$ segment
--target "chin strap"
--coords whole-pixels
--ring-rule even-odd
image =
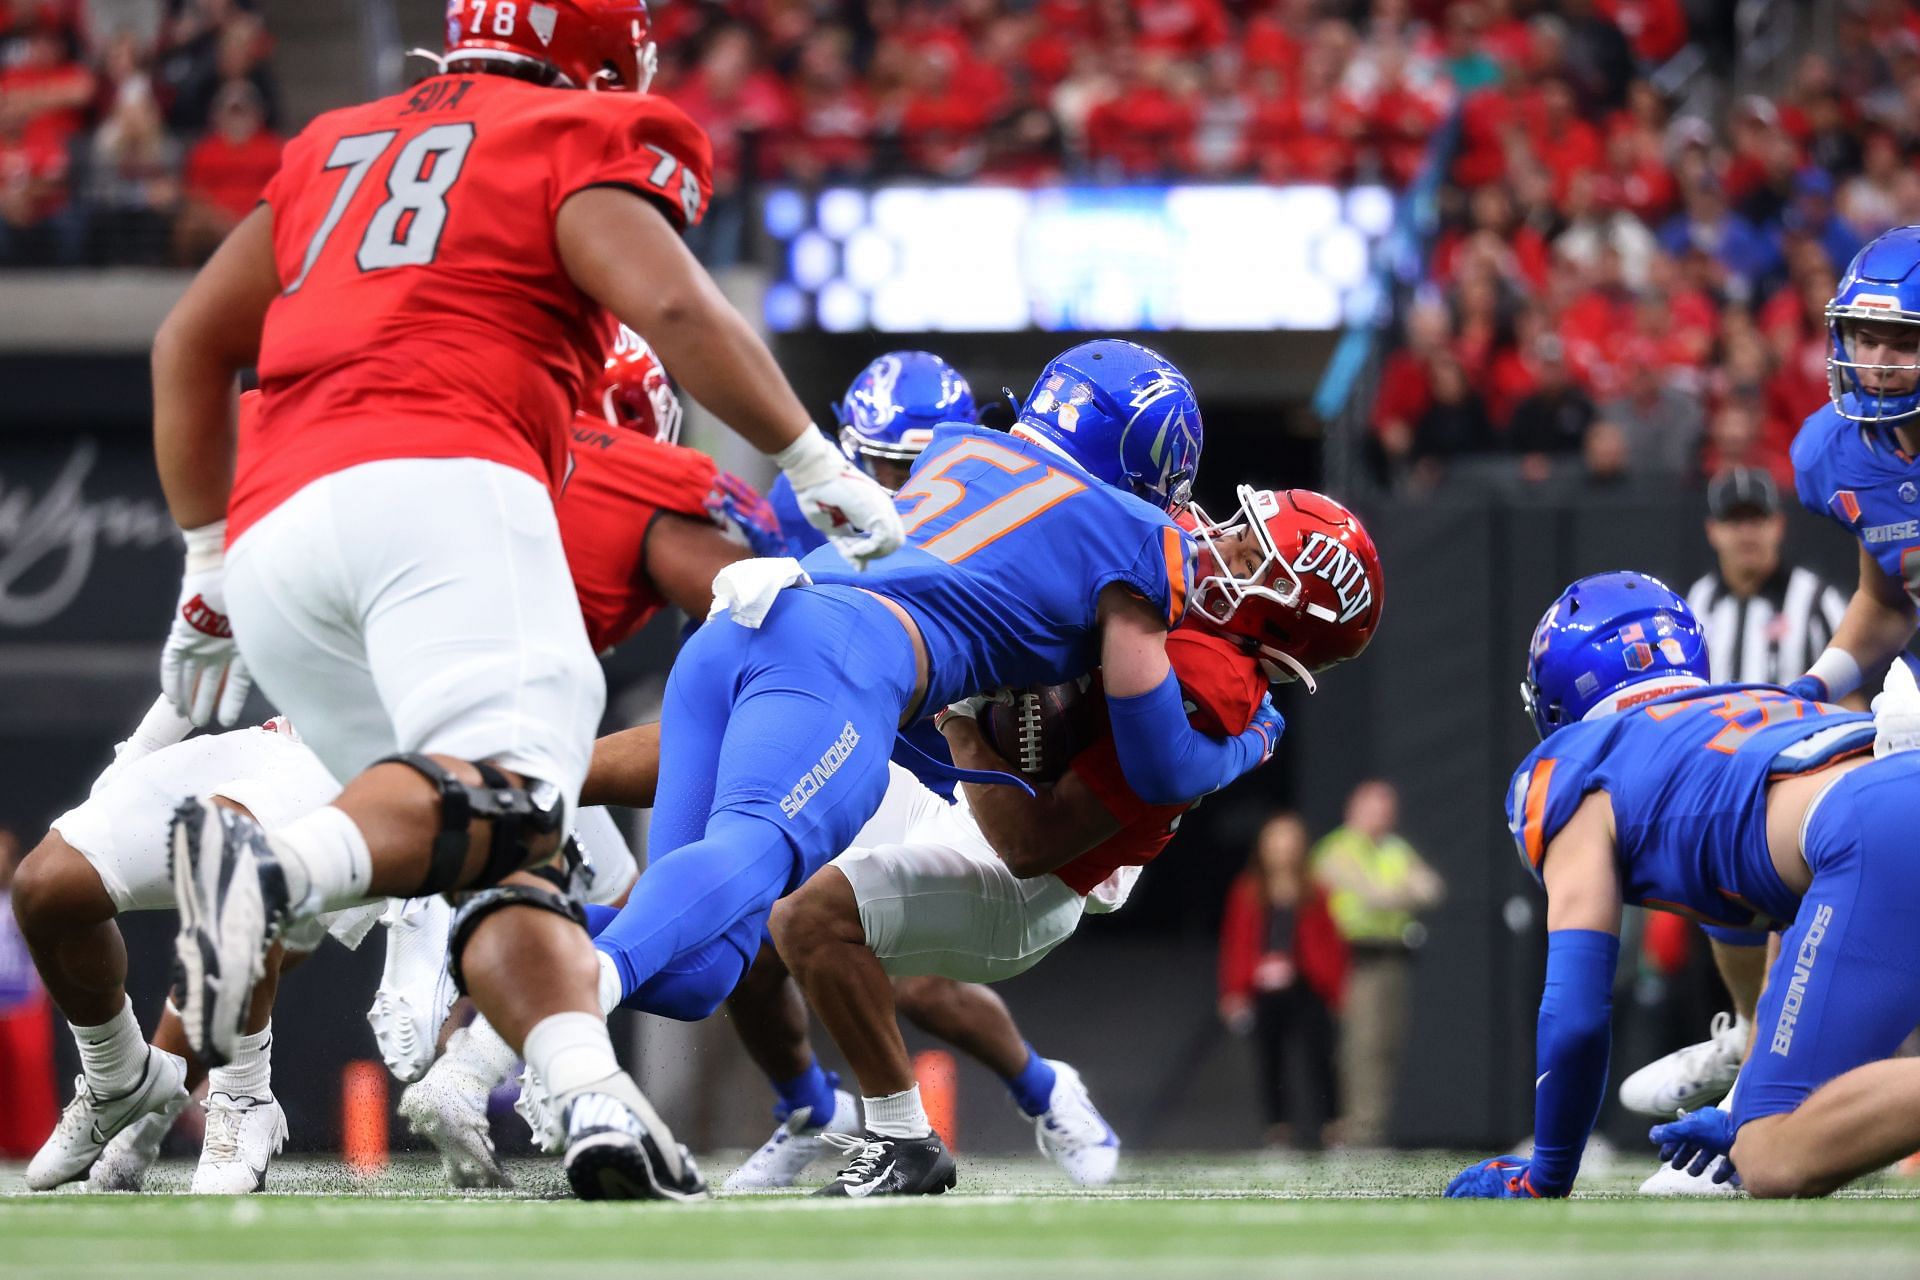
[[[1303,684],[1310,696],[1317,692],[1317,684],[1313,676],[1298,660],[1282,651],[1263,645],[1259,650],[1262,665],[1271,683],[1283,683],[1289,674]]]

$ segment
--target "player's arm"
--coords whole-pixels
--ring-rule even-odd
[[[1790,686],[1794,693],[1824,701],[1836,701],[1853,692],[1860,685],[1864,672],[1886,664],[1908,644],[1916,630],[1915,605],[1902,585],[1891,579],[1865,547],[1861,546],[1859,581],[1830,643],[1807,672]]]
[[[984,837],[1017,878],[1031,878],[1056,870],[1108,839],[1120,829],[1119,821],[1071,768],[1053,785],[1036,785],[1032,796],[1013,786],[962,783],[969,805]],[[974,718],[949,714],[940,725],[956,764],[960,768],[1012,772],[1014,767],[989,745]]]
[[[1598,792],[1586,797],[1570,820],[1548,843],[1541,869],[1549,900],[1547,974],[1536,1031],[1535,1148],[1528,1161],[1509,1156],[1471,1166],[1449,1184],[1448,1196],[1517,1198],[1566,1196],[1570,1191],[1605,1092],[1609,1057],[1612,988],[1618,956],[1621,907],[1609,796]]]
[[[728,565],[750,557],[753,552],[726,536],[720,528],[708,521],[662,512],[653,519],[646,533],[642,551],[643,572],[661,597],[696,621],[705,620],[712,601],[714,576]]]
[[[655,721],[602,737],[595,742],[579,803],[583,806],[616,805],[645,810],[653,806],[658,779],[660,727]]]
[[[260,204],[233,230],[173,307],[156,334],[151,355],[156,458],[162,487],[171,513],[182,529],[193,530],[224,520],[231,484],[235,443],[234,399],[237,374],[255,364],[266,311],[281,288],[273,258],[271,210]]]
[[[804,514],[855,561],[889,553],[904,541],[904,528],[889,495],[818,431],[762,340],[727,300],[661,211],[648,200],[626,188],[598,186],[576,192],[559,208],[555,236],[565,270],[576,285],[644,338],[689,394],[771,458],[790,477]]]
[[[1111,584],[1099,596],[1102,673],[1115,743],[1126,782],[1142,800],[1155,805],[1182,805],[1223,787],[1270,757],[1285,724],[1269,700],[1263,702],[1249,729],[1235,737],[1220,740],[1194,728],[1189,721],[1180,684],[1166,654],[1167,620],[1156,607],[1123,585]]]

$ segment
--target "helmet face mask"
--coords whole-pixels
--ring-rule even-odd
[[[1182,522],[1202,545],[1206,556],[1188,610],[1200,625],[1234,640],[1258,656],[1271,683],[1298,680],[1314,692],[1314,674],[1363,652],[1378,624],[1383,588],[1377,553],[1362,524],[1336,501],[1308,490],[1271,491],[1241,484],[1236,491],[1239,505],[1231,521],[1214,522],[1196,505]],[[1245,569],[1249,543],[1259,558]]]
[[[1831,403],[1842,418],[1867,424],[1894,423],[1920,416],[1920,226],[1907,226],[1887,232],[1864,247],[1850,263],[1825,311],[1829,332],[1827,368]]]
[[[637,431],[669,445],[678,443],[684,413],[665,371],[645,341],[627,327],[622,325],[614,349],[606,361],[592,402],[610,425]]]

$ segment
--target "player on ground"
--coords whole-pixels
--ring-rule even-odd
[[[1142,867],[1164,849],[1187,805],[1145,803],[1124,777],[1121,747],[1103,724],[1058,781],[1030,795],[1012,787],[964,784],[964,800],[885,845],[853,847],[776,906],[771,925],[779,949],[862,1084],[865,1133],[839,1142],[849,1162],[819,1195],[842,1196],[937,1193],[953,1185],[954,1165],[925,1113],[896,1020],[891,979],[929,975],[974,982],[1001,981],[1029,969],[1073,932],[1084,912],[1112,912],[1125,902]],[[1239,515],[1225,527],[1200,529],[1204,565],[1187,621],[1167,637],[1167,652],[1197,729],[1231,735],[1252,722],[1272,680],[1304,678],[1363,651],[1379,621],[1384,595],[1377,554],[1361,524],[1338,503],[1310,491],[1267,492],[1242,486]],[[979,771],[1011,768],[977,724],[985,699],[974,698],[948,708],[942,725],[958,765]],[[1110,1171],[1119,1145],[1112,1133],[1050,1135],[1042,1126],[1038,1140],[1072,1143],[1081,1159]],[[1084,1092],[1076,1073],[1059,1063],[1057,1089]]]
[[[1159,355],[1128,342],[1098,341],[1076,347],[1046,367],[1011,438],[956,424],[940,428],[896,501],[908,525],[909,545],[857,577],[822,550],[800,565],[764,560],[727,569],[714,588],[730,612],[691,637],[670,677],[661,723],[659,788],[651,831],[660,853],[619,916],[595,941],[616,962],[621,1001],[680,1018],[706,1017],[736,986],[759,945],[771,904],[849,845],[884,797],[896,732],[932,705],[944,705],[984,688],[1072,679],[1103,660],[1123,766],[1133,786],[1151,801],[1182,802],[1222,785],[1267,757],[1280,720],[1265,706],[1244,735],[1221,742],[1189,727],[1165,652],[1165,632],[1184,613],[1191,545],[1166,514],[1183,507],[1201,445],[1198,411],[1188,382]]]
[[[1622,904],[1672,910],[1730,928],[1786,930],[1757,1013],[1762,1046],[1746,1064],[1731,1116],[1714,1108],[1653,1131],[1658,1136],[1727,1148],[1756,1196],[1820,1194],[1895,1156],[1884,1131],[1814,1149],[1802,1139],[1815,1120],[1857,1105],[1825,1081],[1892,1053],[1920,1016],[1920,875],[1904,851],[1920,812],[1920,756],[1873,760],[1875,721],[1766,686],[1707,684],[1704,636],[1683,599],[1643,574],[1611,573],[1583,579],[1564,591],[1534,632],[1523,696],[1544,741],[1517,770],[1507,797],[1509,820],[1525,862],[1548,893],[1548,963],[1536,1045],[1535,1149],[1529,1160],[1507,1155],[1473,1165],[1451,1180],[1448,1196],[1519,1198],[1568,1195],[1605,1088],[1611,999]]]
[[[77,1119],[43,1149],[28,1177],[35,1189],[87,1175],[96,1189],[137,1190],[169,1126],[205,1067],[185,1062],[185,1092],[169,1092],[168,1056],[187,1056],[177,1012],[169,1008],[154,1036],[152,1093],[166,1097],[118,1132],[110,1115],[100,1125],[108,1143],[88,1132],[89,1096],[110,1096],[115,1064],[96,1061],[97,1028],[130,1016],[124,995],[125,953],[113,918],[119,911],[173,906],[173,887],[167,873],[166,817],[181,793],[210,793],[242,805],[265,825],[291,821],[329,802],[341,788],[281,717],[266,727],[179,741],[192,726],[163,702],[121,748],[85,803],[66,814],[24,864],[14,903],[50,991],[71,1021],[81,1050],[84,1083],[68,1113]],[[597,650],[610,650],[638,631],[665,602],[699,615],[709,606],[711,575],[732,561],[782,544],[772,512],[743,484],[696,451],[655,442],[678,425],[679,403],[645,345],[628,332],[609,361],[592,400],[608,417],[581,414],[574,423],[574,474],[558,508],[562,537],[587,619],[588,638]],[[202,1194],[257,1190],[286,1127],[269,1087],[270,1015],[278,964],[269,964],[231,1062],[214,1070],[209,1097],[208,1139],[193,1187]],[[369,1017],[383,1050],[404,1080],[425,1072],[447,1003],[415,996],[405,982],[385,983]],[[632,855],[602,810],[582,810],[574,831],[586,865],[575,869],[575,896],[594,903],[621,899],[634,876]],[[418,901],[392,930],[391,951],[434,909]],[[379,912],[355,911],[334,933],[352,946]],[[424,1131],[444,1126],[434,1107],[417,1105],[407,1118]],[[239,404],[244,430],[259,412],[261,395],[248,392]],[[436,976],[444,968],[446,921],[441,917],[433,961]],[[402,1047],[423,1045],[426,1058],[408,1075]],[[149,1057],[145,1041],[133,1041],[124,1046]]]
[[[229,1058],[262,957],[286,924],[368,897],[471,891],[452,942],[456,979],[568,1105],[568,1180],[583,1197],[700,1196],[705,1186],[614,1057],[594,994],[595,967],[552,861],[585,771],[605,689],[573,600],[550,498],[564,480],[568,422],[620,319],[646,338],[701,400],[793,475],[796,493],[850,555],[863,560],[897,546],[900,522],[877,486],[820,438],[767,352],[678,239],[706,202],[707,143],[679,111],[644,94],[654,61],[639,0],[480,1],[450,7],[444,70],[404,94],[322,116],[288,146],[281,171],[164,323],[154,348],[157,454],[170,509],[189,535],[188,573],[164,666],[168,693],[197,719],[236,715],[245,682],[234,647],[334,775],[351,780],[337,802],[272,832],[196,799],[183,802],[174,833],[186,1028],[210,1062]],[[257,364],[266,399],[260,427],[233,447],[230,400],[236,371]]]

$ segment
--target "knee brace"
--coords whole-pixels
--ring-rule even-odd
[[[498,911],[516,907],[534,908],[562,916],[586,930],[586,919],[581,907],[562,893],[525,885],[513,884],[485,889],[471,896],[459,907],[452,924],[449,941],[449,970],[458,992],[463,995],[468,993],[461,962],[463,952],[479,922]]]
[[[529,788],[513,786],[499,769],[484,761],[472,762],[484,781],[481,787],[470,787],[425,754],[409,753],[385,757],[374,764],[397,763],[411,768],[435,784],[440,797],[441,829],[434,840],[428,874],[413,896],[426,896],[456,889],[469,851],[468,826],[476,817],[492,822],[491,838],[477,887],[492,886],[522,867],[532,856],[527,845],[530,838],[555,833],[560,827],[561,807],[557,794],[549,805],[542,806]]]

